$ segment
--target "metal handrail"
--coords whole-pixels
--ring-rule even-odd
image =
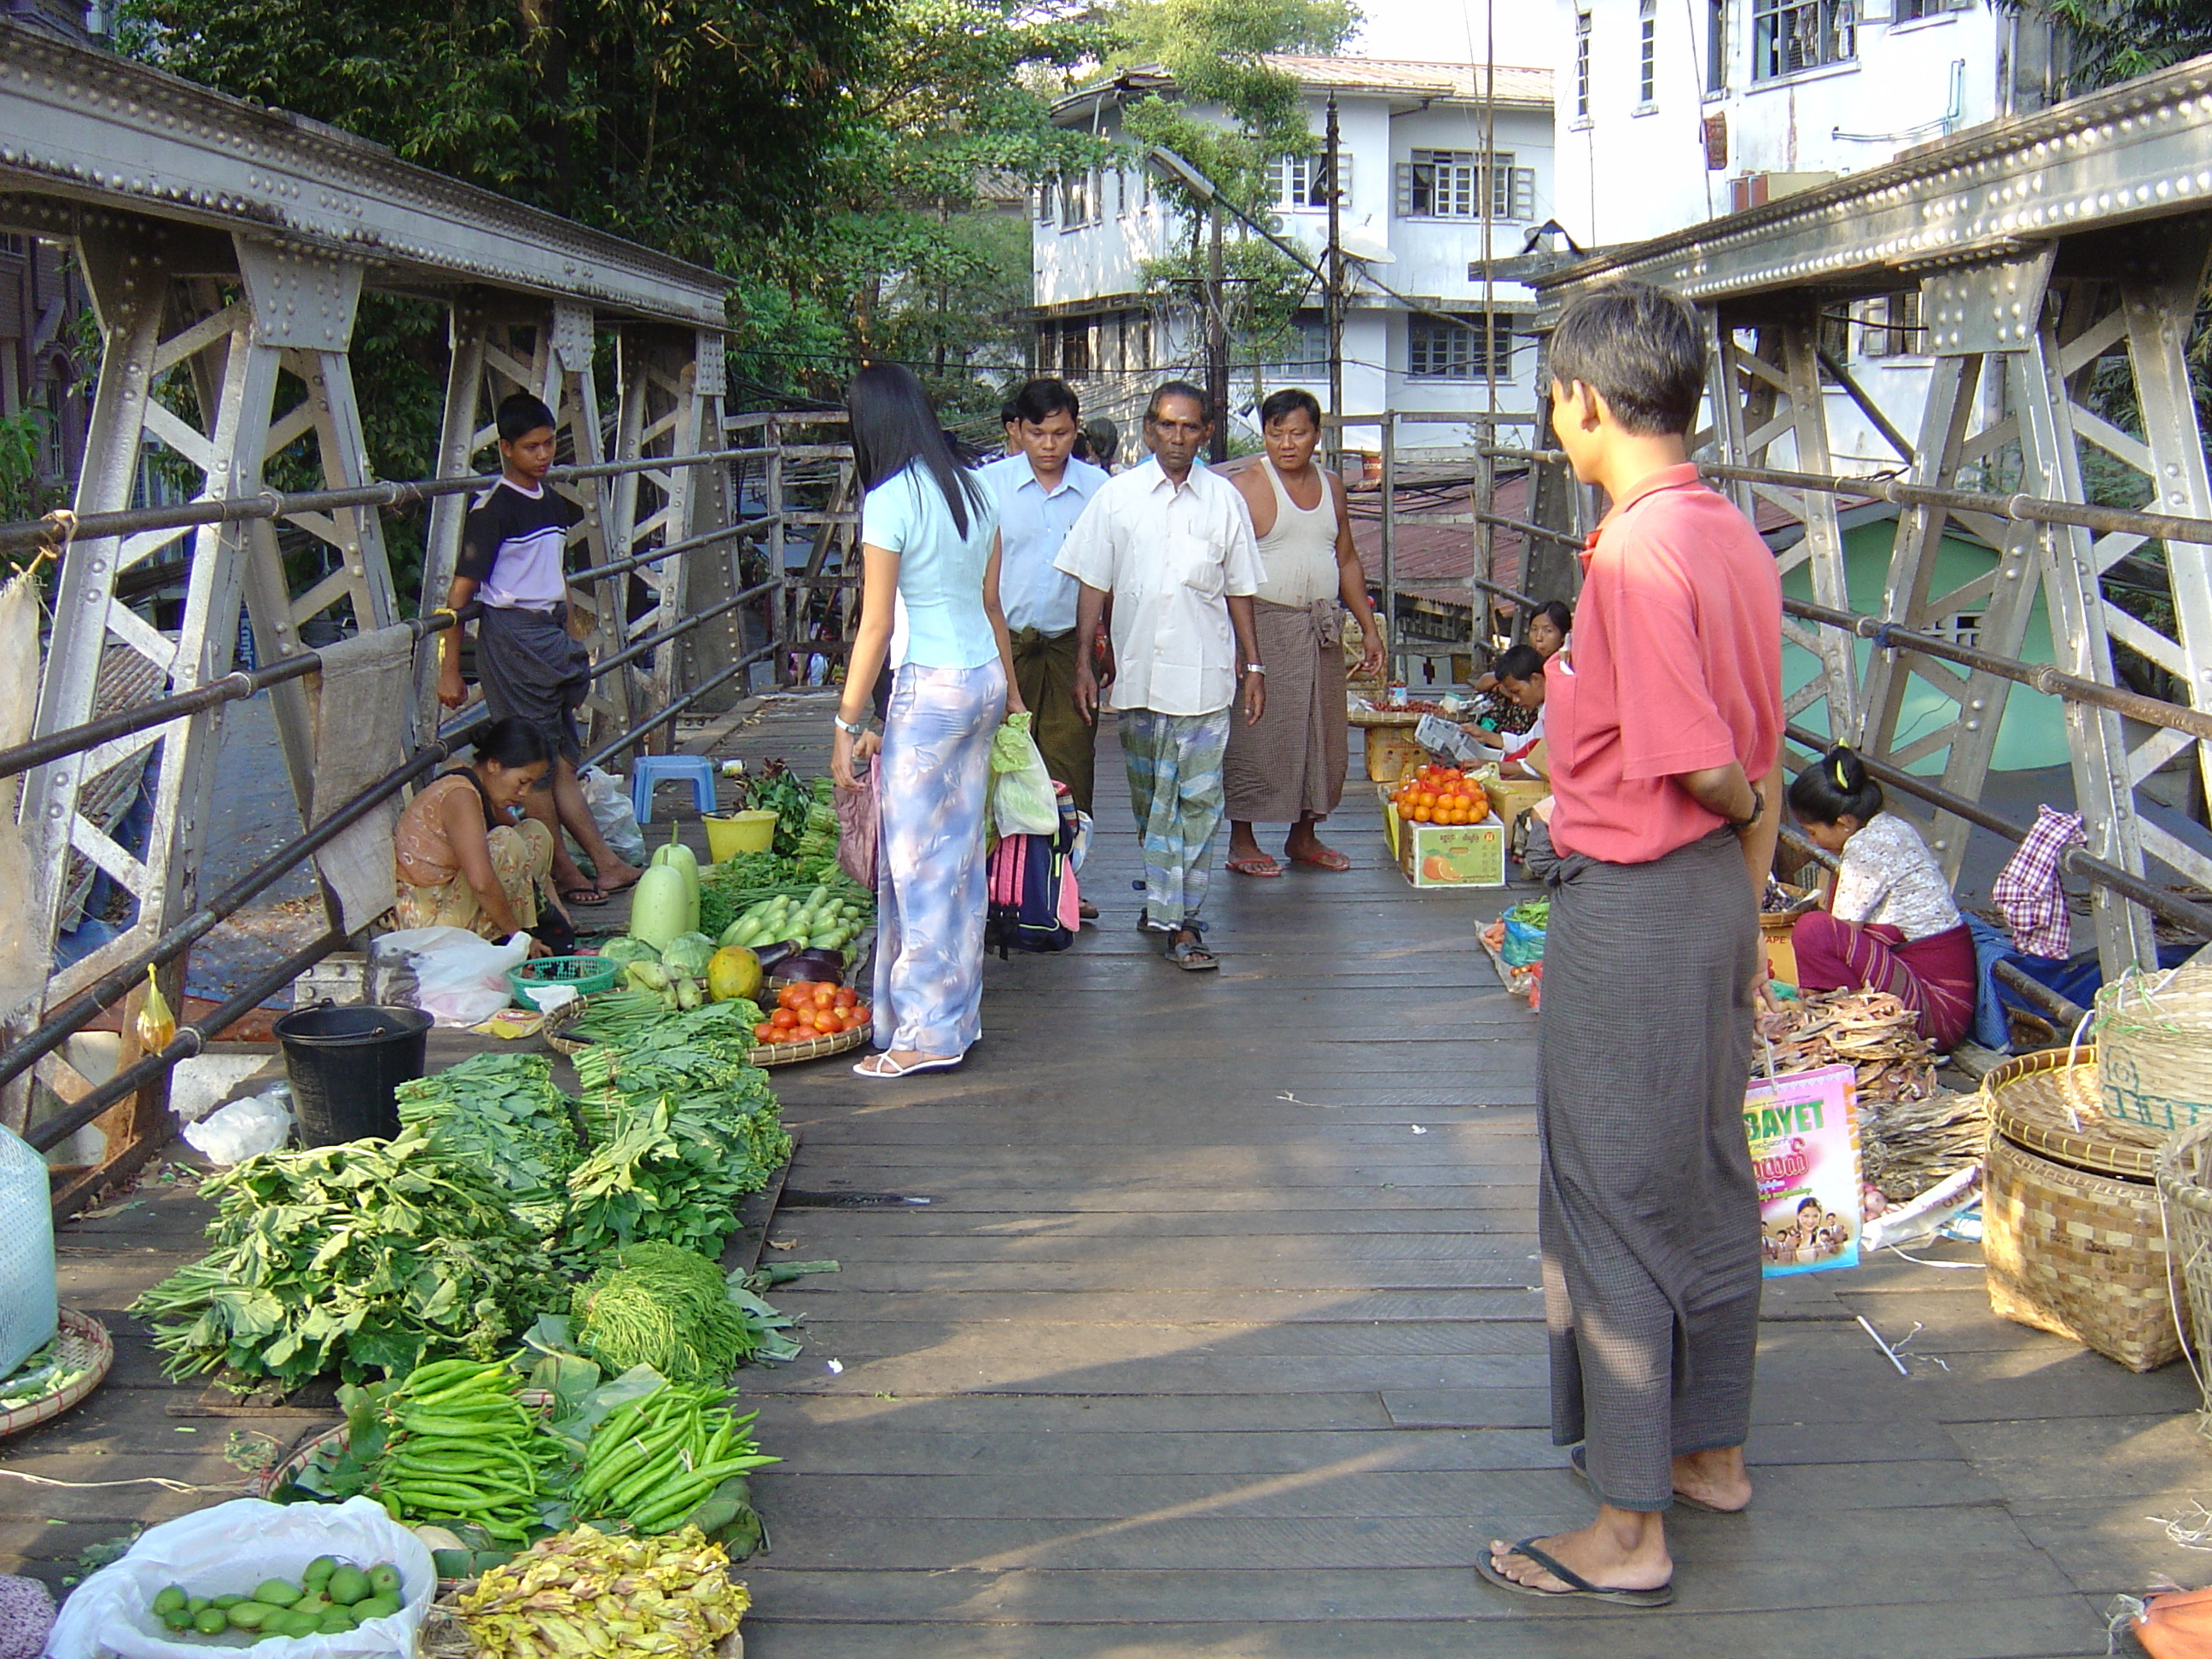
[[[0,525],[0,551],[24,550],[60,543],[106,538],[152,530],[190,528],[210,524],[243,522],[370,507],[392,508],[495,485],[500,474],[472,474],[458,477],[380,483],[343,489],[295,492],[264,490],[246,495],[199,500],[174,505],[72,515],[56,514],[44,519]],[[544,482],[556,484],[662,469],[697,467],[740,459],[750,451],[723,450],[552,468]]]

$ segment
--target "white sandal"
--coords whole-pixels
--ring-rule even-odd
[[[963,1063],[964,1056],[927,1058],[902,1066],[890,1059],[888,1051],[881,1051],[869,1059],[855,1064],[852,1068],[855,1075],[868,1079],[891,1080],[926,1071],[952,1069]]]

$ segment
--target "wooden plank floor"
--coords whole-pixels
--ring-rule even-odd
[[[1428,1659],[1428,1656],[2067,1656],[2103,1653],[2105,1602],[2161,1573],[2191,1585],[2212,1578],[2212,1558],[2173,1546],[2156,1522],[2212,1494],[2212,1453],[2194,1431],[2195,1386],[2179,1365],[2145,1378],[1989,1315],[1979,1274],[1898,1261],[1770,1285],[1751,1454],[1760,1492],[1752,1516],[1680,1519],[1680,1601],[1656,1615],[1537,1605],[1488,1590],[1468,1566],[1484,1539],[1577,1524],[1590,1505],[1549,1443],[1534,1234],[1533,1020],[1499,989],[1471,933],[1506,896],[1413,893],[1380,859],[1375,813],[1356,796],[1331,830],[1359,870],[1216,882],[1219,976],[1181,975],[1149,956],[1133,930],[1133,840],[1110,756],[1089,888],[1108,915],[1069,954],[988,964],[985,1040],[960,1072],[874,1085],[827,1061],[778,1073],[787,1118],[803,1141],[769,1236],[788,1258],[838,1257],[842,1272],[786,1286],[776,1299],[808,1316],[801,1360],[747,1377],[766,1444],[789,1460],[758,1483],[775,1547],[749,1565],[753,1659]],[[111,1382],[76,1413],[0,1445],[0,1567],[62,1582],[84,1547],[238,1490],[224,1448],[233,1431],[289,1439],[308,1419],[186,1416],[196,1390],[163,1384],[127,1302],[196,1249],[205,1209],[187,1182],[153,1182],[61,1237],[64,1297],[107,1319],[121,1353]],[[829,703],[780,699],[723,750],[819,767]],[[1893,1341],[1921,1325],[1899,1377],[1853,1320],[1862,1312]],[[156,1475],[203,1487],[34,1486],[4,1472],[83,1483]]]
[[[1330,831],[1361,867],[1266,882],[1216,877],[1218,979],[1180,975],[1151,957],[1133,931],[1134,846],[1116,761],[1102,757],[1100,827],[1085,887],[1108,913],[1068,955],[988,964],[983,1042],[958,1073],[867,1085],[827,1065],[787,1074],[786,1113],[805,1139],[771,1235],[797,1257],[837,1256],[844,1270],[787,1292],[809,1318],[806,1356],[753,1384],[763,1442],[790,1460],[759,1482],[775,1548],[749,1568],[757,1659],[1061,1659],[1180,1656],[1727,1655],[2045,1656],[2103,1653],[2105,1601],[2161,1571],[2197,1583],[2212,1567],[2148,1522],[2212,1487],[2212,1455],[2195,1436],[2185,1370],[2143,1377],[1988,1315],[1980,1275],[1897,1261],[1771,1286],[1751,1452],[1760,1491],[1753,1516],[1679,1521],[1680,1601],[1660,1615],[1542,1606],[1492,1592],[1468,1567],[1484,1540],[1578,1524],[1590,1504],[1550,1443],[1534,1234],[1533,1018],[1500,990],[1471,933],[1505,896],[1416,893],[1381,861],[1376,812],[1355,794]],[[746,756],[805,752],[827,711],[786,704],[736,741]],[[1921,1322],[1901,1378],[1853,1320],[1863,1312],[1894,1341]]]

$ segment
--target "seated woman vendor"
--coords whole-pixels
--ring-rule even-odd
[[[1917,1014],[1920,1033],[1941,1051],[1954,1048],[1973,1021],[1978,974],[1972,935],[1954,901],[1948,880],[1914,825],[1886,809],[1885,795],[1854,750],[1839,745],[1798,775],[1788,791],[1790,807],[1809,841],[1841,859],[1828,908],[1801,916],[1791,930],[1801,988],[1808,991],[1873,989],[1891,993]]]
[[[452,925],[498,940],[541,927],[539,884],[550,878],[553,860],[552,834],[542,822],[524,816],[520,806],[527,792],[544,784],[552,754],[539,729],[511,716],[494,722],[477,738],[472,763],[441,775],[417,793],[399,818],[394,839],[399,890],[398,917],[401,928]],[[543,954],[546,947],[533,936],[531,955]]]
[[[1516,704],[1504,690],[1501,683],[1503,657],[1492,669],[1474,682],[1471,690],[1483,697],[1484,707],[1480,720],[1502,736],[1528,732],[1534,723],[1530,711]],[[1565,646],[1572,620],[1571,608],[1563,601],[1553,599],[1529,614],[1524,642],[1536,652],[1540,662],[1547,662]]]
[[[1503,779],[1528,779],[1544,776],[1539,751],[1545,737],[1543,717],[1546,656],[1531,644],[1513,647],[1498,658],[1492,674],[1498,692],[1523,716],[1526,724],[1517,732],[1492,732],[1479,724],[1464,724],[1459,729],[1486,753],[1485,758],[1496,758]]]

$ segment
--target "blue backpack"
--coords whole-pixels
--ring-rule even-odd
[[[1056,835],[1017,835],[1002,837],[989,858],[986,950],[995,948],[1004,960],[1014,951],[1044,952],[1064,951],[1071,946],[1080,927],[1079,898],[1073,859],[1079,829],[1078,817],[1062,787],[1060,801],[1060,827]]]

